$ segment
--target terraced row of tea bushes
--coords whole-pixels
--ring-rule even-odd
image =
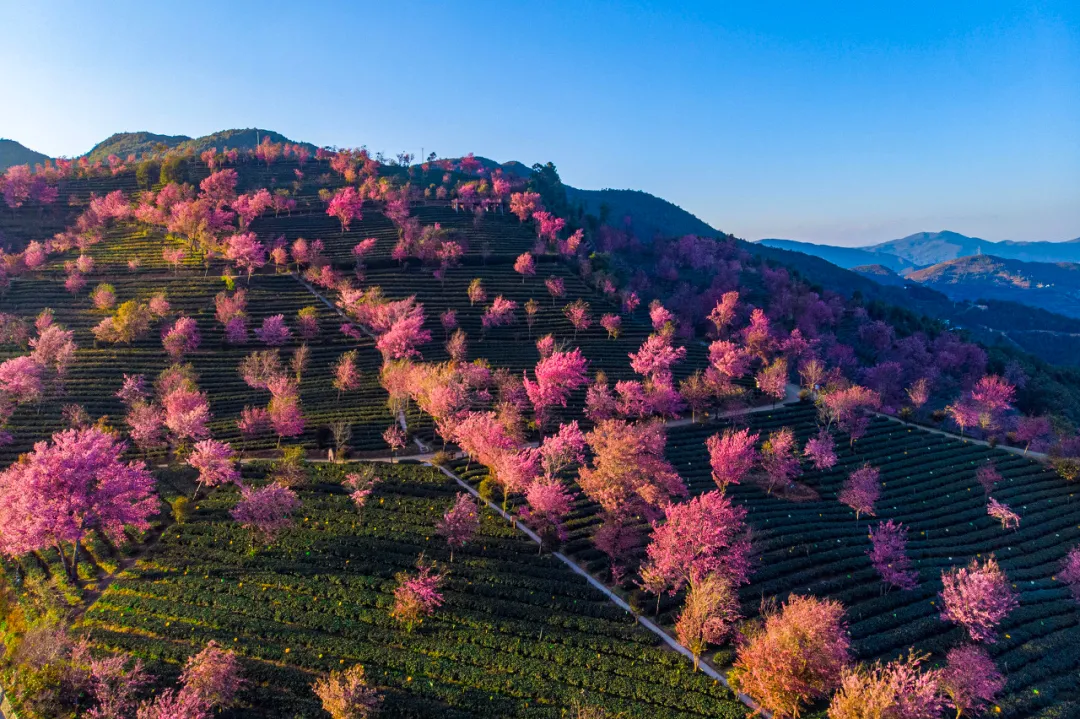
[[[576,699],[633,717],[737,717],[745,712],[726,690],[693,669],[683,658],[660,647],[656,638],[553,558],[536,555],[530,543],[504,522],[485,512],[476,541],[454,553],[453,561],[434,528],[456,495],[457,485],[429,467],[379,464],[381,480],[360,514],[339,484],[348,466],[312,467],[314,484],[300,490],[303,505],[292,528],[274,545],[250,555],[248,536],[227,517],[237,492],[222,489],[200,502],[190,523],[170,529],[130,576],[115,582],[86,614],[82,625],[99,648],[130,650],[165,671],[210,638],[236,649],[242,655],[245,675],[252,680],[234,717],[320,717],[310,686],[320,673],[361,662],[386,695],[382,716],[517,717],[560,717]],[[448,568],[444,606],[408,635],[389,616],[395,572],[411,569],[420,553]],[[248,476],[262,471],[248,466]]]
[[[289,244],[301,237],[308,240],[321,239],[324,243],[326,257],[339,267],[348,268],[354,264],[353,247],[362,240],[374,237],[378,242],[366,259],[373,263],[389,261],[398,237],[398,230],[374,203],[366,203],[361,220],[352,222],[348,231],[343,232],[338,220],[325,214],[325,204],[315,198],[298,205],[298,210],[288,214],[282,213],[276,216],[270,213],[252,222],[252,229],[265,241],[284,235]],[[413,204],[411,212],[423,226],[439,224],[466,246],[466,258],[487,258],[492,261],[511,259],[533,248],[536,238],[531,224],[521,224],[517,218],[501,210],[486,211],[479,220],[470,212],[456,211],[443,203]]]
[[[378,383],[379,355],[368,338],[356,343],[339,333],[340,318],[291,276],[255,276],[249,285],[241,283],[248,291],[249,328],[255,329],[267,315],[282,313],[295,331],[297,310],[308,305],[319,307],[321,336],[310,344],[310,361],[300,387],[307,428],[299,441],[314,447],[317,430],[340,418],[349,422],[353,429],[352,447],[359,451],[384,451],[381,433],[393,420],[386,407],[386,395]],[[85,293],[74,300],[57,279],[41,280],[18,279],[0,303],[0,311],[31,317],[47,306],[54,310],[57,321],[74,330],[80,348],[65,385],[65,395],[47,398],[40,407],[21,407],[13,418],[11,431],[17,441],[0,451],[0,457],[9,459],[62,427],[61,408],[70,403],[83,404],[92,417],[107,415],[120,426],[124,408],[114,394],[121,385],[124,373],[144,373],[151,379],[170,362],[161,347],[159,328],[131,346],[96,344],[90,329],[107,314],[94,309]],[[208,393],[214,418],[210,428],[216,438],[232,441],[240,440],[235,424],[244,405],[266,405],[270,394],[249,388],[238,375],[237,364],[251,351],[264,348],[253,335],[247,346],[223,345],[223,330],[214,317],[213,296],[223,288],[222,282],[181,273],[147,282],[145,278],[127,276],[112,278],[119,301],[143,299],[164,290],[174,310],[196,318],[203,339],[199,350],[188,356],[198,374],[200,388]],[[363,386],[340,396],[332,386],[332,366],[343,352],[358,347]],[[296,335],[281,351],[285,364],[300,341]],[[264,439],[252,447],[273,446],[276,440]],[[17,353],[7,349],[5,357]]]
[[[1047,707],[1059,711],[1079,700],[1076,666],[1080,666],[1080,608],[1055,576],[1068,549],[1080,541],[1080,503],[1074,496],[1076,490],[1042,465],[1025,458],[878,418],[852,449],[838,436],[838,465],[827,472],[808,471],[799,479],[820,493],[820,501],[797,503],[767,496],[761,488],[749,483],[728,489],[737,502],[747,509],[760,565],[741,594],[745,612],[753,613],[762,597],[782,599],[792,592],[837,598],[846,606],[856,650],[862,659],[892,656],[913,645],[939,656],[965,639],[962,630],[939,620],[940,573],[945,569],[994,553],[1019,593],[1021,605],[1002,625],[1003,637],[989,649],[1009,678],[1001,705],[1003,716],[1029,716]],[[919,573],[920,586],[911,592],[885,591],[865,552],[869,549],[868,526],[886,518],[901,522],[909,529],[908,552]],[[713,489],[704,441],[715,429],[693,425],[670,430],[668,454],[695,493]],[[854,513],[835,498],[846,476],[865,461],[881,471],[883,490],[875,519],[855,520]],[[801,443],[817,431],[812,405],[802,404],[779,411],[746,416],[751,427],[764,433],[785,425],[795,429]],[[1003,478],[992,495],[1022,515],[1020,530],[1006,531],[986,513],[986,497],[975,477],[976,468],[991,459]]]

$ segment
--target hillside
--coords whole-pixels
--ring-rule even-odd
[[[0,138],[0,173],[4,172],[7,168],[16,165],[28,164],[31,166],[49,159],[47,155],[34,151],[13,140]]]
[[[878,283],[885,285],[904,286],[906,282],[905,278],[883,265],[879,264],[872,264],[852,267],[851,270]]]
[[[583,190],[567,186],[567,198],[571,205],[581,205],[586,213],[596,216],[603,222],[619,228],[629,227],[635,235],[645,241],[651,241],[654,236],[675,237],[686,235],[716,236],[718,231],[689,212],[670,202],[643,191],[606,189],[598,190]],[[624,221],[629,217],[629,225]]]
[[[264,138],[269,137],[273,143],[293,142],[279,133],[268,130],[249,128],[224,130],[196,138],[180,135],[170,136],[144,132],[117,133],[93,147],[86,155],[91,162],[104,161],[111,153],[125,159],[131,153],[139,155],[145,152],[153,151],[161,146],[199,153],[211,147],[223,148],[227,147],[242,150],[252,149]],[[315,146],[308,143],[301,143],[314,153]]]
[[[852,248],[810,243],[786,239],[761,239],[755,244],[801,253],[818,257],[845,269],[852,269],[859,266],[881,265],[896,273],[901,273],[914,267],[913,263],[899,257],[885,253],[878,253],[865,248]]]
[[[0,398],[8,400],[0,462],[6,468],[65,429],[125,439],[124,458],[148,464],[146,528],[119,537],[95,530],[57,542],[11,545],[0,564],[0,588],[18,588],[19,601],[74,620],[71,637],[86,637],[94,657],[123,652],[146,663],[157,695],[175,682],[182,662],[212,640],[234,652],[246,683],[226,717],[245,719],[318,715],[312,681],[361,663],[387,717],[556,719],[587,715],[644,719],[738,719],[747,711],[720,681],[740,648],[726,635],[681,647],[675,623],[686,603],[686,588],[644,590],[646,548],[692,496],[709,495],[736,508],[729,526],[747,576],[732,583],[731,609],[752,620],[766,603],[806,593],[843,602],[856,660],[872,662],[914,647],[941,664],[964,630],[940,619],[941,573],[994,552],[1022,599],[988,652],[1010,683],[997,701],[1002,719],[1064,715],[1080,697],[1071,673],[1077,659],[1075,609],[1058,567],[1080,535],[1080,503],[1070,503],[1071,484],[1018,449],[1005,428],[1013,413],[966,430],[1002,443],[997,449],[869,413],[826,422],[812,403],[791,398],[800,358],[819,356],[833,374],[822,393],[843,392],[849,382],[875,386],[883,409],[949,432],[956,429],[937,413],[987,373],[1027,372],[1017,409],[1080,419],[1076,377],[1000,345],[997,321],[1056,334],[1080,322],[1011,303],[980,309],[919,285],[887,286],[818,258],[726,236],[649,238],[594,230],[599,218],[577,217],[552,164],[526,176],[538,195],[477,196],[477,177],[439,166],[381,164],[358,152],[308,158],[284,151],[277,157],[151,157],[116,172],[79,166],[57,179],[60,202],[28,202],[0,213],[13,240],[8,287],[0,296]],[[771,452],[790,435],[782,483],[764,462],[718,489],[705,447],[710,436],[746,426],[749,450]],[[868,555],[868,529],[890,518],[911,528],[909,555],[918,586],[889,592]],[[873,520],[852,512],[839,488],[865,462],[881,472]],[[990,461],[1001,475],[995,496],[1023,513],[1022,526],[1006,532],[988,513],[977,472]],[[11,512],[31,455],[0,483],[0,535],[24,519]],[[19,693],[58,681],[7,651],[21,665],[0,677]],[[439,575],[424,613],[410,614],[407,592],[423,566]],[[494,500],[466,507],[473,530],[459,543],[447,516],[467,492]],[[810,437],[827,438],[835,453],[831,467],[816,469],[803,453]],[[296,504],[248,516],[241,510],[266,488]],[[933,370],[935,384],[926,406],[908,406],[904,390]],[[738,293],[730,318],[715,325],[704,317],[730,292]],[[960,326],[991,346],[988,357],[945,325]],[[21,719],[49,719],[66,713],[25,710]],[[564,227],[545,208],[571,208]],[[172,183],[144,169],[169,165]],[[53,475],[36,471],[34,492]]]
[[[953,299],[968,300],[993,299],[1023,303],[1057,313],[1080,318],[1080,265],[1071,263],[1037,263],[1006,259],[985,255],[976,255],[943,262],[909,273],[907,279],[938,290]]]

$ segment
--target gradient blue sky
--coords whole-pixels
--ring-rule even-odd
[[[830,4],[826,10],[802,2],[676,3],[606,2],[473,3],[345,2],[0,2],[0,134],[52,155],[77,155],[115,131],[139,130],[196,136],[224,128],[260,126],[312,143],[455,156],[471,151],[499,160],[554,161],[566,183],[584,188],[646,189],[689,210],[716,227],[745,238],[780,237],[848,245],[866,244],[924,230],[949,229],[990,239],[1063,240],[1080,236],[1080,3],[928,2]]]

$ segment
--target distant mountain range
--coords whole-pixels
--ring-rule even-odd
[[[1080,262],[1080,238],[1063,242],[1049,242],[1043,241],[1027,242],[1009,241],[993,242],[949,231],[915,233],[906,237],[870,246],[851,248],[809,243],[785,239],[764,239],[759,242],[769,246],[815,255],[848,269],[862,265],[881,264],[901,274],[912,269],[917,269],[971,255],[986,254],[1001,258],[1033,262]]]

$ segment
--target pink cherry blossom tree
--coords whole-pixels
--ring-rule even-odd
[[[199,472],[196,496],[200,487],[214,487],[228,483],[240,484],[240,473],[236,467],[236,456],[229,444],[211,439],[207,439],[196,443],[187,459],[188,464]]]
[[[879,522],[877,526],[870,529],[871,548],[867,553],[874,567],[886,585],[908,591],[918,586],[918,575],[906,553],[908,529],[901,524],[894,523],[891,519],[885,522]]]
[[[268,346],[280,346],[288,342],[292,335],[291,331],[287,325],[283,314],[270,315],[264,319],[260,328],[256,329],[254,333],[259,340]]]
[[[471,541],[478,530],[480,521],[478,507],[470,495],[466,493],[458,493],[454,504],[443,516],[436,529],[437,533],[444,538],[450,548],[450,562],[453,563],[453,551],[462,547]]]
[[[406,440],[406,435],[404,430],[400,426],[395,424],[390,426],[383,432],[382,437],[385,443],[390,447],[393,461],[396,456],[397,452],[401,451],[405,446]]]
[[[652,539],[646,550],[647,558],[641,569],[642,588],[658,597],[664,592],[673,595],[694,578],[714,573],[734,589],[747,582],[750,572],[750,545],[745,522],[746,510],[733,504],[729,498],[717,489],[677,504],[671,504],[664,508],[665,522],[653,522]]]
[[[835,452],[835,443],[831,434],[826,429],[822,428],[815,437],[808,440],[804,448],[804,455],[810,459],[815,469],[820,471],[829,469],[836,465],[837,459]]]
[[[335,192],[329,201],[326,213],[330,216],[339,219],[342,233],[348,230],[352,221],[362,219],[362,212],[363,198],[357,191],[355,187],[347,186]]]
[[[574,337],[576,338],[579,331],[587,330],[592,324],[592,319],[589,313],[590,305],[582,299],[579,299],[563,308],[564,314],[574,328]]]
[[[879,661],[868,667],[861,666],[844,670],[839,689],[832,699],[828,709],[828,719],[864,719],[868,716],[906,718],[912,719],[921,718],[931,719],[939,716],[945,702],[939,690],[940,670],[921,671],[920,666],[929,656],[912,651],[908,656],[883,664]]]
[[[575,493],[570,490],[557,477],[547,474],[530,482],[525,493],[527,504],[521,511],[522,518],[541,538],[540,552],[545,544],[566,541],[567,535],[564,524],[565,518],[572,510]]]
[[[394,602],[390,615],[407,629],[409,633],[427,617],[433,615],[435,611],[443,602],[443,595],[438,590],[446,575],[436,571],[434,567],[423,562],[421,557],[416,574],[401,572],[396,575],[397,586],[394,590]]]
[[[712,479],[723,493],[730,484],[739,484],[758,459],[756,443],[759,438],[759,433],[752,433],[747,429],[735,430],[729,427],[721,434],[713,435],[706,440],[712,471]]]
[[[552,298],[552,306],[554,306],[557,299],[564,297],[566,292],[563,278],[556,276],[551,276],[545,280],[545,285]]]
[[[1006,680],[984,648],[975,645],[967,645],[951,649],[946,656],[947,664],[941,672],[938,684],[950,704],[956,711],[956,718],[977,716],[985,711],[1004,687]]]
[[[801,468],[797,452],[797,443],[793,432],[789,427],[784,427],[771,433],[762,446],[761,453],[761,466],[765,474],[764,478],[766,491],[770,494],[774,491],[781,490],[791,486],[795,478],[801,474]]]
[[[37,442],[32,452],[0,473],[0,548],[0,552],[12,557],[51,547],[56,548],[71,579],[77,582],[79,547],[90,531],[100,531],[112,541],[121,544],[127,540],[123,529],[130,527],[141,531],[149,528],[148,518],[158,511],[158,499],[154,494],[155,480],[141,461],[123,462],[121,458],[127,445],[99,428],[69,429],[54,435],[50,441]],[[70,563],[65,552],[65,545],[71,545]]]
[[[234,704],[240,691],[246,683],[241,676],[241,666],[235,653],[224,649],[212,639],[199,653],[189,657],[179,679],[185,692],[192,694],[210,710],[228,708]]]
[[[350,497],[358,511],[362,510],[374,490],[375,485],[381,480],[376,476],[373,468],[369,466],[364,466],[358,472],[348,473],[341,485],[350,491]]]
[[[201,337],[196,320],[186,316],[181,316],[169,327],[163,335],[162,344],[173,363],[181,361],[185,355],[197,350],[201,341]]]
[[[1058,577],[1069,589],[1073,599],[1080,604],[1080,544],[1071,548],[1062,563]]]
[[[294,491],[280,484],[275,483],[259,488],[245,486],[241,487],[241,499],[230,512],[231,517],[244,528],[252,532],[253,547],[256,536],[265,544],[271,544],[278,535],[292,524],[292,514],[300,505],[300,499]]]
[[[585,436],[593,455],[591,465],[579,469],[579,485],[589,498],[601,505],[605,512],[616,517],[622,517],[639,514],[651,519],[660,518],[663,507],[674,498],[687,496],[687,490],[683,480],[664,456],[666,441],[663,425],[653,422],[632,424],[621,420],[604,420]]]
[[[992,461],[993,460],[989,460],[985,463],[980,465],[976,471],[976,479],[983,489],[988,498],[998,483],[1002,479]]]
[[[249,231],[232,235],[225,240],[225,258],[235,263],[237,267],[246,272],[249,285],[252,274],[258,269],[266,265],[267,259],[266,247],[256,239],[256,234]]]
[[[525,390],[534,408],[538,420],[542,425],[547,420],[550,408],[557,406],[566,407],[568,399],[571,393],[587,383],[587,361],[582,355],[580,349],[576,348],[571,351],[556,351],[547,357],[543,358],[536,364],[534,372],[536,380],[524,379]]]
[[[1018,529],[1020,524],[1020,516],[1006,504],[1000,502],[993,497],[989,497],[987,505],[987,514],[996,519],[1001,523],[1003,529]]]
[[[600,324],[608,333],[609,339],[617,339],[621,333],[622,319],[619,315],[609,313],[602,316],[600,320]]]
[[[973,641],[996,642],[998,624],[1019,605],[1017,596],[994,557],[991,556],[981,563],[974,558],[966,568],[954,568],[942,573],[943,588],[939,595],[943,603],[941,614],[942,620],[957,623],[965,628]]]
[[[837,496],[838,500],[854,510],[858,521],[860,514],[875,516],[874,506],[881,494],[880,470],[865,464],[849,474]]]
[[[337,396],[340,401],[341,392],[351,392],[361,387],[361,372],[358,366],[358,351],[352,350],[342,354],[334,366],[334,377],[331,385],[339,392]]]
[[[514,264],[514,271],[522,275],[523,284],[527,277],[536,275],[536,267],[534,258],[531,253],[526,252],[518,256]]]

